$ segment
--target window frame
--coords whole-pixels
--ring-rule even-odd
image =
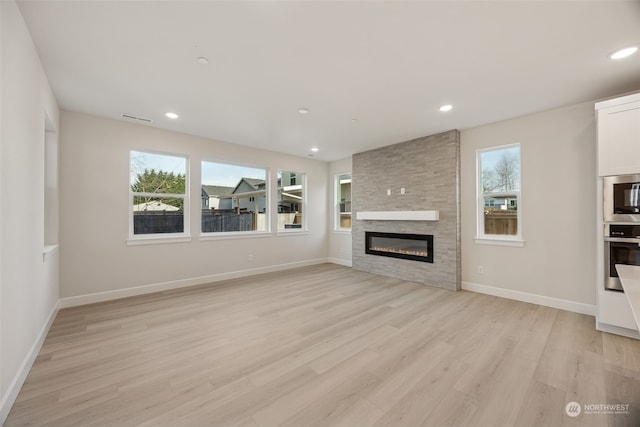
[[[276,217],[275,224],[275,230],[277,235],[305,234],[308,233],[307,204],[307,185],[308,175],[306,172],[296,171],[278,168],[275,175],[275,183],[276,199],[274,203],[274,209]],[[280,229],[278,224],[279,206],[278,206],[280,202],[278,194],[280,188],[284,188],[283,184],[277,185],[282,172],[289,173],[295,179],[296,184],[292,184],[301,187],[301,200],[295,203],[302,206],[301,210],[302,216],[302,223],[300,228]]]
[[[334,204],[333,208],[334,216],[334,231],[342,233],[351,233],[352,227],[341,227],[340,197],[342,196],[341,185],[341,178],[346,176],[350,177],[348,179],[352,181],[352,172],[345,172],[343,173],[339,173],[334,175],[334,189],[333,200]],[[352,222],[353,220],[352,211],[350,211],[351,217]]]
[[[264,171],[265,175],[265,205],[264,209],[265,219],[265,230],[247,231],[202,232],[202,214],[200,211],[199,220],[199,240],[203,241],[212,240],[218,240],[242,238],[264,237],[272,234],[271,229],[272,207],[271,182],[271,169],[265,166],[261,166],[252,164],[243,164],[216,159],[207,158],[200,160],[200,168],[199,189],[202,190],[202,186],[208,184],[203,184],[202,177],[203,163],[212,163],[243,168],[259,169]]]
[[[503,145],[484,148],[476,150],[476,233],[475,242],[479,244],[484,244],[521,247],[525,245],[522,235],[522,227],[523,229],[522,217],[522,147],[520,143],[512,143]],[[510,191],[501,191],[483,192],[482,165],[481,157],[483,153],[510,149],[516,147],[519,149],[519,156],[518,160],[519,164],[518,190]],[[485,234],[485,217],[484,213],[485,205],[485,197],[488,196],[498,198],[515,198],[517,206],[516,212],[517,216],[517,233],[514,235],[500,234]]]
[[[190,167],[190,155],[184,154],[174,153],[150,149],[144,149],[130,148],[128,158],[128,212],[129,230],[127,242],[128,245],[139,245],[165,243],[178,243],[191,241],[190,206],[190,190],[191,186]],[[131,188],[131,184],[132,161],[134,152],[180,158],[185,160],[185,190],[184,194],[142,192],[134,192]],[[138,234],[134,234],[134,211],[133,209],[135,196],[143,196],[163,198],[179,198],[183,199],[183,232],[177,233],[160,233]]]

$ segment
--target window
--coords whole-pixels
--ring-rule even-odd
[[[264,232],[268,230],[268,196],[267,173],[265,169],[247,167],[203,161],[201,181],[202,185],[201,192],[203,199],[203,206],[201,218],[201,233],[256,232]]]
[[[520,190],[520,177],[521,165],[519,144],[477,150],[478,180],[478,228],[477,235],[479,239],[516,240],[521,240],[521,213],[519,208],[521,195]]]
[[[286,230],[305,229],[305,220],[304,216],[305,202],[305,174],[297,172],[285,171],[278,171],[278,231]]]
[[[336,230],[351,230],[351,174],[341,174],[335,176],[335,218],[334,222]]]
[[[183,236],[189,234],[188,213],[187,158],[180,156],[137,151],[131,151],[130,160],[130,209],[131,213],[130,234],[133,237],[144,235],[160,235],[167,237]]]

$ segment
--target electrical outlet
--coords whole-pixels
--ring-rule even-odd
[[[387,196],[390,196],[391,194],[391,189],[387,189]]]
[[[249,254],[248,256],[248,260],[251,261],[255,260],[254,259],[254,255],[253,254]]]
[[[400,194],[403,195],[405,194],[405,189],[403,186],[400,190]]]
[[[480,265],[478,265],[477,269],[479,274],[483,274],[484,272],[484,267]]]

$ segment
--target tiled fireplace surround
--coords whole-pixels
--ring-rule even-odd
[[[461,285],[460,242],[460,207],[459,184],[460,163],[459,146],[459,131],[453,130],[353,155],[352,178],[352,210],[353,214],[366,211],[414,211],[439,210],[439,221],[354,220],[352,226],[352,267],[356,269],[451,290],[459,290]],[[434,264],[365,254],[365,231],[420,234],[432,234],[434,238]],[[401,188],[405,188],[405,194],[401,194]],[[391,195],[387,195],[387,190],[391,190]]]

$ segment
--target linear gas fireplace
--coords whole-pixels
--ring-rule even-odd
[[[365,253],[375,255],[412,260],[433,263],[433,235],[372,232],[365,232]]]

